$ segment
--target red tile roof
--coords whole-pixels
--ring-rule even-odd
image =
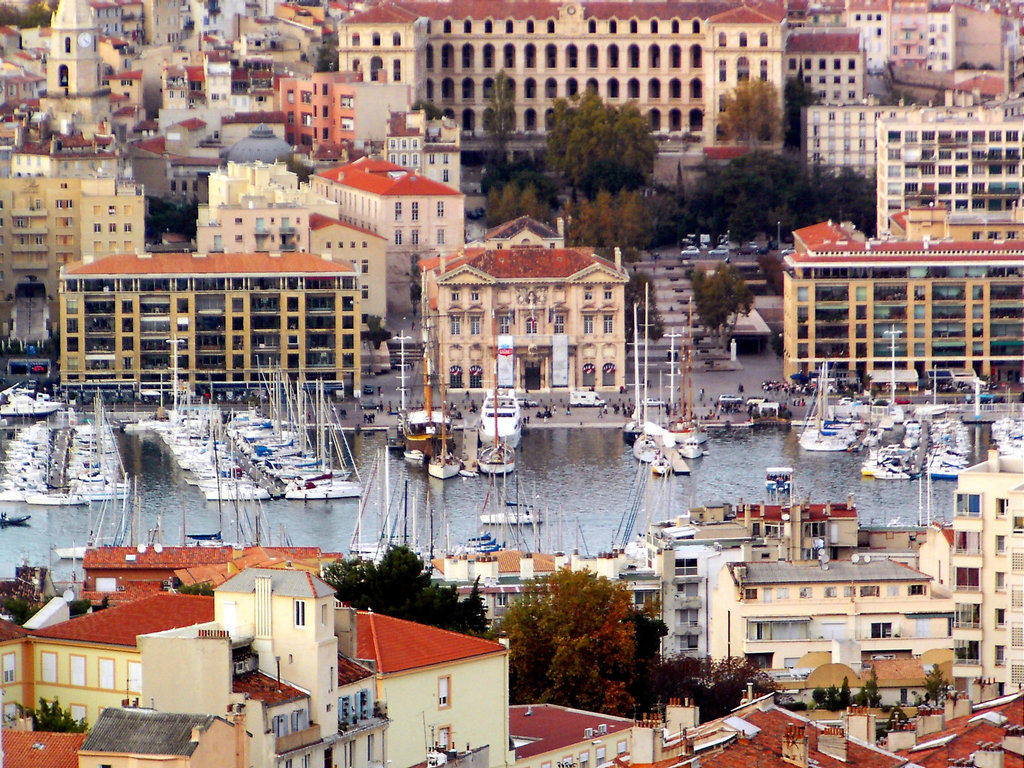
[[[392,163],[362,158],[353,163],[319,172],[318,176],[338,184],[382,196],[462,196],[458,190],[427,178]]]
[[[281,683],[269,676],[259,671],[253,671],[232,677],[232,692],[246,694],[249,698],[261,701],[265,704],[271,706],[285,702],[306,698],[308,694],[299,689],[285,683]]]
[[[26,634],[26,630],[14,623],[0,618],[0,642],[21,638]]]
[[[333,274],[354,272],[350,263],[328,261],[314,254],[294,252],[271,257],[268,253],[212,253],[204,255],[196,253],[156,253],[143,257],[133,254],[123,254],[104,257],[93,262],[67,266],[66,271],[67,276],[145,274],[240,274],[263,273],[316,273]]]
[[[191,118],[177,123],[177,125],[188,131],[195,131],[204,128],[207,124],[202,120],[198,118]]]
[[[354,661],[339,653],[338,656],[338,685],[342,686],[360,681],[373,676],[372,670]]]
[[[786,53],[858,53],[860,49],[860,32],[802,31],[791,33],[786,42]]]
[[[374,232],[368,229],[348,223],[317,213],[312,213],[309,217],[309,225],[311,230],[318,230],[330,226],[338,225],[344,228],[359,232],[362,235],[382,240],[386,239]]]
[[[133,547],[100,547],[88,549],[83,559],[83,568],[86,572],[90,569],[103,568],[161,568],[172,569],[200,564],[224,562],[231,559],[232,547],[228,546],[210,547],[203,546],[181,547],[166,546],[160,552],[151,547],[140,553]]]
[[[993,743],[1000,745],[1007,734],[1006,727],[1024,727],[1024,694],[1018,693],[1009,700],[995,706],[985,706],[975,705],[971,714],[947,721],[943,730],[919,738],[917,746],[908,750],[901,750],[898,754],[925,768],[947,768],[955,760],[970,757],[982,744]],[[1021,768],[1024,764],[1024,756],[1006,750],[1004,754],[1004,768]],[[1004,717],[1006,722],[997,725]]]
[[[564,748],[589,740],[584,738],[584,730],[592,727],[595,731],[599,725],[606,725],[609,735],[633,727],[633,720],[549,704],[509,706],[509,735],[514,740],[529,740],[515,749],[516,760],[528,759],[540,754]]]
[[[140,149],[154,154],[161,155],[166,152],[166,138],[162,136],[132,142],[131,146],[136,149]],[[144,130],[150,130],[148,128]]]
[[[1003,78],[992,75],[978,75],[978,76],[959,82],[952,86],[953,90],[963,92],[972,92],[977,91],[986,96],[998,96],[1003,94],[1006,88],[1006,84]]]
[[[79,768],[78,752],[85,740],[87,733],[63,733],[36,731],[20,731],[4,727],[0,732],[2,736],[3,768]]]
[[[29,633],[34,637],[135,647],[138,635],[214,621],[214,602],[212,597],[160,593],[134,602],[98,611]]]
[[[385,674],[415,669],[491,655],[506,654],[507,650],[501,644],[475,637],[370,612],[359,612],[357,619],[358,658],[374,661],[378,672]]]
[[[708,21],[715,24],[777,24],[785,18],[785,13],[780,14],[779,8],[769,6],[755,9],[744,5],[711,16]]]
[[[590,248],[549,248],[542,246],[513,246],[509,248],[496,249],[467,248],[458,256],[447,259],[444,273],[448,274],[465,265],[497,278],[509,279],[526,278],[567,278],[577,274],[590,267],[599,265],[609,269],[616,269],[612,264],[596,255]],[[439,267],[439,257],[420,262],[427,269]]]

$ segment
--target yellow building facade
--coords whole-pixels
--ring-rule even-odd
[[[177,370],[180,385],[195,389],[240,389],[259,385],[270,372],[279,370],[290,377],[324,381],[327,388],[349,391],[360,386],[360,299],[354,267],[306,253],[194,253],[117,255],[65,268],[61,278],[61,365],[65,387],[78,388],[104,385],[151,389],[165,387]]]
[[[980,678],[994,681],[1000,694],[1015,691],[1024,683],[1024,488],[1021,484],[1023,467],[1020,457],[1011,458],[990,450],[986,460],[961,472],[958,481],[953,522],[953,550],[951,558],[951,583],[955,604],[953,677],[958,690],[973,692],[972,681]]]
[[[784,374],[807,373],[829,360],[836,375],[888,384],[895,368],[896,381],[916,385],[936,369],[973,369],[976,375],[989,377],[993,382],[1016,382],[1021,372],[1022,316],[1022,281],[1024,277],[1024,242],[1017,240],[932,240],[926,235],[919,241],[870,241],[850,226],[828,221],[795,231],[795,252],[785,257],[784,286]]]

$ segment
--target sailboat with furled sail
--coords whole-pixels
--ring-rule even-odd
[[[478,471],[483,474],[496,475],[502,475],[510,473],[515,470],[516,460],[515,449],[503,438],[499,429],[499,415],[498,408],[494,407],[491,411],[494,421],[494,443],[481,449],[478,458]],[[499,338],[496,333],[497,319],[495,315],[492,325],[495,354],[495,374],[493,402],[497,405],[499,398],[499,385],[502,378],[500,361],[501,357],[511,357],[514,351],[510,343],[504,346],[499,343]]]
[[[439,377],[439,383],[443,418],[440,421],[440,430],[438,443],[434,448],[427,466],[429,476],[439,479],[444,480],[456,477],[462,468],[462,463],[451,450],[449,444],[449,437],[447,428],[447,405],[445,400],[444,383],[443,377]],[[443,361],[439,368],[443,370]]]
[[[689,459],[700,458],[704,452],[703,445],[707,440],[707,431],[701,424],[693,406],[692,379],[692,338],[690,318],[692,317],[692,298],[688,310],[687,333],[684,344],[682,357],[681,408],[678,417],[670,423],[668,428],[675,441],[677,450],[682,457]]]
[[[407,410],[401,414],[401,422],[405,443],[405,457],[410,460],[423,461],[431,457],[438,442],[438,438],[444,431],[448,437],[452,434],[450,421],[442,410],[435,410],[432,405],[430,376],[432,371],[431,360],[429,353],[430,345],[429,320],[425,313],[423,332],[423,362],[424,409]]]

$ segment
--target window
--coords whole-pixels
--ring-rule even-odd
[[[52,652],[42,652],[41,657],[42,666],[41,675],[43,682],[53,683],[57,682],[58,667],[57,662],[57,654]]]
[[[84,687],[86,684],[86,657],[79,655],[70,655],[70,679],[71,685]]]
[[[306,604],[304,600],[295,600],[293,604],[294,626],[299,627],[305,627],[306,623]]]
[[[442,229],[437,231],[437,245],[441,245],[445,244],[445,231]]]
[[[614,330],[614,316],[610,314],[605,314],[603,317],[603,330],[604,334],[612,334]]]
[[[142,671],[141,662],[136,662],[130,661],[128,664],[128,673],[127,688],[129,692],[137,693],[141,693],[142,675]]]
[[[836,587],[826,587],[824,591],[824,596],[827,598],[833,598],[837,596],[837,591]]]
[[[113,690],[115,687],[115,663],[113,659],[100,658],[98,667],[99,669],[99,687],[103,689]]]
[[[5,684],[13,683],[15,680],[15,665],[16,657],[14,653],[3,654],[2,661],[2,682]]]
[[[394,221],[398,222],[402,221],[402,202],[399,201],[394,203]]]
[[[757,600],[758,594],[758,590],[755,588],[745,588],[744,593],[744,600]]]
[[[889,638],[893,636],[891,622],[873,622],[871,625],[871,638],[875,639],[884,638]]]
[[[925,595],[925,584],[913,584],[908,586],[908,595]]]
[[[981,497],[977,494],[957,494],[956,499],[955,513],[957,516],[976,517],[981,517]]]
[[[808,599],[812,598],[812,588],[808,587],[801,587],[799,590],[799,597],[802,599]]]
[[[526,334],[533,335],[537,334],[537,322],[536,317],[530,316],[526,318],[525,324]]]
[[[450,335],[455,336],[459,336],[461,333],[461,318],[455,314],[450,317]]]
[[[414,223],[419,220],[419,206],[418,202],[411,202],[411,219]]]
[[[586,335],[593,334],[594,330],[594,319],[592,315],[588,315],[583,317],[583,333]]]
[[[859,593],[861,597],[878,597],[880,593],[880,588],[876,585],[865,585],[860,587]]]
[[[445,208],[444,201],[438,201],[436,205],[436,215],[440,218],[445,216]]]
[[[82,705],[72,704],[70,707],[70,712],[72,719],[81,724],[86,718],[86,707]]]
[[[450,676],[444,676],[439,678],[438,683],[438,708],[446,708],[450,707]]]
[[[402,230],[396,230],[394,234],[394,245],[402,245],[403,239]]]
[[[565,314],[556,314],[554,317],[554,334],[565,334]]]

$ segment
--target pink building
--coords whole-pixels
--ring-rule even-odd
[[[281,78],[278,83],[279,106],[285,114],[285,139],[294,146],[313,148],[323,143],[338,144],[355,138],[355,90],[351,84],[361,82],[361,76],[351,72],[317,72],[304,79],[291,77]]]
[[[929,5],[927,0],[893,0],[891,17],[891,52],[890,61],[894,66],[912,69],[925,69],[927,61],[928,27],[928,17]]]

